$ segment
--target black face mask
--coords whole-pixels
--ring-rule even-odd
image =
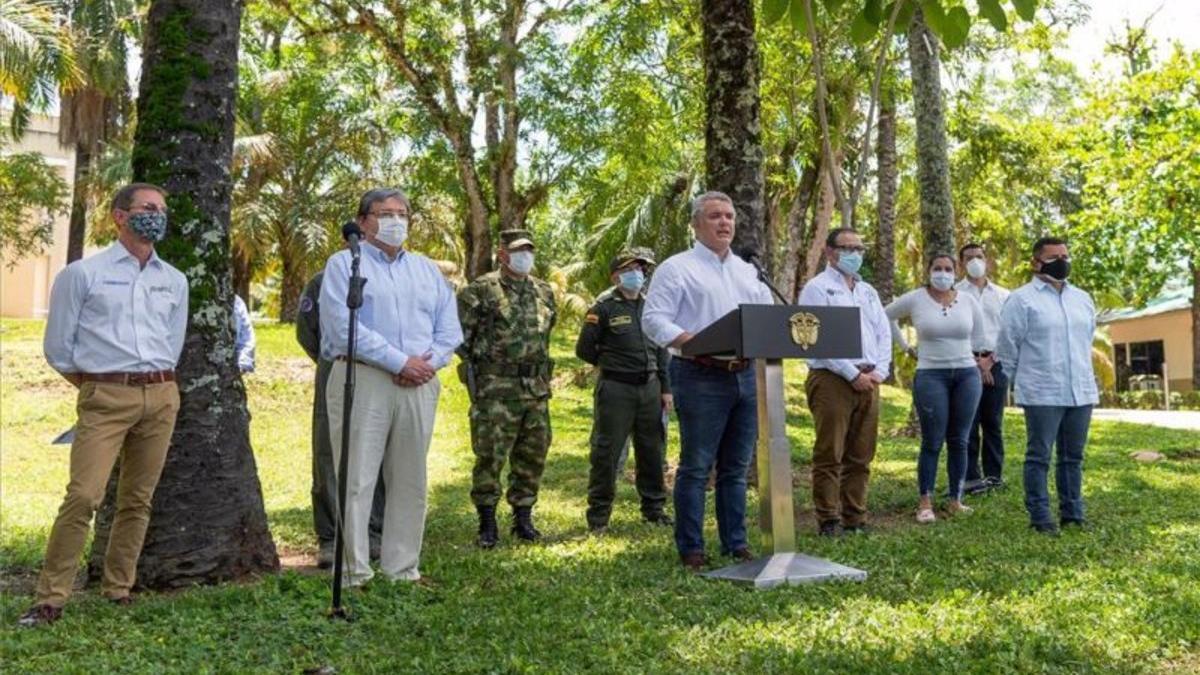
[[[1040,269],[1040,273],[1049,276],[1054,279],[1060,281],[1066,280],[1070,273],[1070,261],[1065,259],[1056,259],[1049,262],[1043,262]]]

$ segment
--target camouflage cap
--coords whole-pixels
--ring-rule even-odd
[[[510,251],[518,249],[527,246],[532,248],[536,248],[531,234],[528,230],[520,229],[509,229],[500,232],[500,237],[501,247]]]
[[[626,249],[617,254],[610,262],[610,273],[615,271],[635,261],[640,262],[649,267],[655,266],[656,262],[653,257],[653,252],[646,248],[642,247],[633,247],[635,248]]]

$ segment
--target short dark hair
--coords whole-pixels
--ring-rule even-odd
[[[357,213],[357,217],[363,217],[369,214],[371,207],[375,204],[394,198],[398,199],[404,203],[407,209],[411,212],[412,208],[410,200],[402,190],[395,188],[380,188],[370,190],[363,194],[360,200]]]
[[[839,227],[830,231],[826,239],[826,248],[837,248],[837,240],[840,235],[846,233],[859,234],[854,228],[846,227]]]
[[[143,182],[134,182],[126,185],[118,189],[114,194],[111,201],[111,208],[114,210],[128,211],[133,205],[133,199],[137,192],[146,190],[156,192],[166,199],[169,195],[166,190],[156,185]]]
[[[972,242],[965,245],[959,249],[959,258],[961,259],[965,254],[968,250],[978,249],[985,252],[984,246],[978,243]]]
[[[953,266],[957,269],[957,264],[955,258],[951,254],[943,252],[935,252],[927,258],[926,265],[926,270],[929,270],[936,261],[942,259],[946,259],[950,260]]]
[[[1045,247],[1056,245],[1067,245],[1068,242],[1065,239],[1051,236],[1040,237],[1033,245],[1032,250],[1032,255],[1035,256],[1039,255]]]

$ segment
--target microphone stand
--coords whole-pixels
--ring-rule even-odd
[[[758,280],[769,288],[780,303],[778,304],[787,305],[794,304],[787,300],[779,290],[772,284],[767,275],[765,270],[760,263],[756,256],[750,256],[746,259],[757,271]]]
[[[349,312],[348,341],[346,359],[346,372],[344,389],[341,437],[341,452],[338,469],[338,517],[336,523],[331,617],[348,621],[352,620],[347,611],[342,605],[342,576],[344,556],[344,529],[350,431],[354,393],[355,389],[357,313],[363,302],[363,288],[367,280],[360,276],[360,251],[356,235],[351,235],[349,239],[352,258],[348,292],[346,301]]]

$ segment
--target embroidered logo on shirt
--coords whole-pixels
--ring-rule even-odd
[[[161,292],[170,293],[172,290],[170,286],[149,286],[149,291],[153,293]]]
[[[106,285],[116,285],[127,286],[131,283],[129,281],[119,280],[105,280],[103,283]]]
[[[614,327],[626,325],[630,325],[632,322],[632,315],[621,315],[611,318],[609,324],[610,326]]]

